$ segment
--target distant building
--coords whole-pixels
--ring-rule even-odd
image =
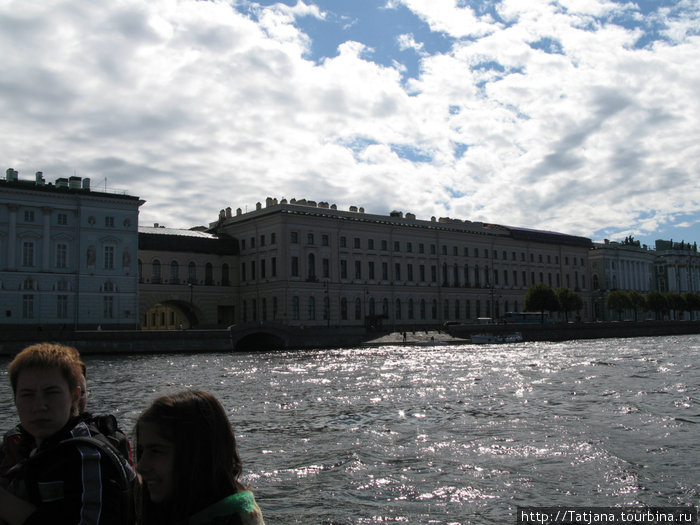
[[[234,324],[236,311],[237,289],[235,282],[237,267],[238,241],[227,236],[219,236],[201,231],[165,228],[157,224],[152,227],[139,226],[139,252],[138,267],[140,295],[141,328],[145,330],[172,330],[193,328],[222,327]]]
[[[656,250],[656,271],[655,275],[656,283],[656,289],[661,292],[676,292],[682,294],[686,292],[700,292],[700,256],[698,252],[696,243],[692,244],[662,240],[657,240],[655,244]]]
[[[589,255],[589,269],[592,285],[592,294],[594,319],[605,320],[617,319],[617,314],[606,310],[605,303],[610,292],[615,290],[636,291],[643,295],[656,288],[654,264],[656,257],[653,250],[630,237],[619,243],[607,240],[603,243],[594,243]]]
[[[544,283],[554,288],[565,286],[582,293],[586,306],[581,315],[589,319],[590,282],[587,278],[588,253],[592,243],[588,238],[446,218],[419,220],[412,214],[395,211],[388,216],[369,214],[356,206],[344,212],[327,203],[303,200],[279,201],[268,197],[264,207],[259,202],[252,212],[222,210],[217,221],[210,224],[210,231],[237,239],[240,249],[238,273],[235,277],[238,288],[236,320],[241,323],[259,323],[274,322],[292,326],[385,326],[405,329],[435,326],[448,322],[474,322],[483,317],[498,319],[507,311],[522,311],[527,288],[536,283]]]
[[[137,230],[139,206],[145,202],[134,196],[90,190],[90,179],[77,177],[59,178],[54,184],[46,183],[41,172],[37,172],[34,181],[20,181],[16,170],[8,169],[4,180],[0,180],[0,320],[0,326],[13,327],[51,326],[75,328],[135,328],[139,324],[137,263],[138,241]]]

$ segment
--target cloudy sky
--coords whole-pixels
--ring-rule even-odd
[[[91,178],[93,188],[127,191],[148,201],[141,209],[141,223],[185,227],[210,223],[225,206],[251,210],[268,196],[327,201],[343,209],[356,204],[370,213],[413,212],[421,219],[442,216],[564,232],[598,239],[621,239],[630,234],[649,244],[658,238],[700,242],[700,2],[693,0],[286,0],[280,2],[167,0],[0,0],[0,157],[3,171],[11,166],[26,180],[40,169],[48,181],[71,175]]]

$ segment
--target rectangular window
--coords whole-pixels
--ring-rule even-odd
[[[103,299],[103,304],[104,308],[103,317],[106,319],[114,319],[114,298],[111,296],[105,296]]]
[[[250,240],[250,247],[251,249],[255,248],[256,244],[256,241],[254,237],[251,237]]]
[[[381,250],[386,251],[388,250],[388,244],[387,240],[382,240],[381,243]]]
[[[67,225],[68,221],[67,218],[67,214],[63,213],[58,213],[57,218],[57,224],[60,225]]]
[[[291,276],[294,277],[298,277],[299,275],[299,258],[296,256],[292,256],[291,259]]]
[[[24,213],[24,218],[25,222],[34,222],[35,218],[35,214],[34,211],[30,210],[25,210]]]
[[[67,268],[67,256],[68,248],[66,244],[60,243],[56,245],[56,268]]]
[[[424,278],[426,277],[425,270],[425,265],[422,265],[422,263],[419,267],[419,281],[421,282],[425,282],[426,279]]]
[[[367,244],[368,250],[374,250],[374,239],[368,239]]]
[[[68,295],[57,295],[57,318],[62,319],[68,319]]]
[[[436,246],[435,244],[431,244],[430,247],[430,254],[432,255],[436,255]]]
[[[394,241],[394,250],[395,252],[399,252],[400,250],[400,245],[399,241]]]
[[[407,280],[409,281],[413,281],[413,264],[407,264]]]
[[[276,232],[275,234],[274,232],[270,234],[271,239],[270,240],[271,244],[276,244]]]
[[[360,249],[361,247],[361,241],[359,237],[355,237],[354,240],[354,248],[356,249]]]
[[[114,217],[110,216],[106,216],[105,219],[105,227],[114,227]]]
[[[394,280],[397,280],[395,281],[401,280],[401,264],[399,263],[395,263],[395,271]]]
[[[314,244],[314,234],[312,233],[307,233],[307,244],[312,245]]]
[[[407,242],[406,245],[406,252],[408,253],[412,253],[412,244],[411,242]]]
[[[28,267],[34,267],[34,243],[30,241],[24,241],[23,244],[23,257],[22,255],[23,266]]]
[[[266,259],[265,261],[264,259],[260,261],[260,275],[261,279],[266,279]]]
[[[241,264],[241,281],[246,281],[247,279],[246,264],[247,263],[243,262]]]
[[[354,263],[355,269],[355,279],[361,279],[361,261],[357,261],[357,259]]]
[[[104,246],[104,269],[114,269],[114,252],[115,250],[113,246]]]
[[[347,240],[345,236],[341,236],[339,239],[339,244],[341,248],[346,248],[347,244]]]
[[[295,244],[299,243],[298,242],[298,232],[290,232],[290,243]]]
[[[272,257],[271,262],[271,273],[272,277],[276,277],[276,257]]]
[[[23,295],[22,300],[22,319],[34,319],[34,295]]]
[[[343,279],[347,279],[347,261],[345,260],[341,260],[340,263],[340,278]]]
[[[260,238],[260,246],[262,247],[266,246],[266,239],[265,235],[261,235]]]
[[[371,281],[375,279],[375,264],[373,261],[369,261],[368,264],[368,277]]]
[[[322,246],[329,246],[329,237],[327,234],[323,234],[322,237]]]
[[[388,280],[388,263],[386,262],[382,262],[382,280]]]
[[[418,248],[418,253],[420,254],[424,254],[425,252],[425,247],[423,243],[419,243]]]
[[[330,262],[328,258],[323,258],[322,261],[322,277],[326,279],[330,277]]]

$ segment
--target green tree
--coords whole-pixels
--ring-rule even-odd
[[[633,291],[628,292],[628,296],[632,304],[632,307],[634,311],[634,318],[635,322],[638,321],[638,312],[641,310],[646,312],[647,306],[647,302],[643,295],[638,292],[633,290]]]
[[[625,310],[633,308],[632,302],[628,294],[621,290],[615,290],[608,295],[605,305],[607,309],[615,311],[618,313],[618,320],[622,320],[622,314]]]
[[[559,304],[556,296],[553,290],[548,286],[542,283],[538,283],[529,288],[525,297],[524,306],[525,310],[534,312],[537,311],[541,312],[541,324],[544,324],[544,312],[547,311],[553,312],[559,308]]]
[[[655,317],[658,321],[661,313],[662,315],[668,309],[665,297],[657,291],[652,291],[647,294],[646,299],[648,308],[655,313]]]
[[[558,310],[564,313],[566,322],[568,323],[568,313],[578,311],[583,307],[583,300],[579,294],[566,287],[561,287],[554,291],[559,304]]]
[[[675,292],[667,292],[665,296],[667,307],[673,313],[672,317],[675,319],[679,318],[678,313],[686,310],[685,302],[683,298],[679,293]]]
[[[693,317],[693,312],[700,310],[700,294],[693,292],[687,292],[682,295],[685,302],[686,307],[686,311],[689,311],[689,316],[692,321]]]

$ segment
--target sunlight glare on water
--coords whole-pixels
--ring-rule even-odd
[[[96,413],[113,412],[128,431],[138,415],[156,395],[194,387],[210,391],[222,400],[234,425],[245,470],[245,482],[253,488],[269,524],[310,524],[430,523],[438,524],[513,523],[516,506],[698,505],[700,469],[696,460],[700,444],[698,336],[498,345],[419,347],[391,346],[376,348],[235,354],[87,356],[91,394],[88,407]],[[1,429],[7,430],[16,422],[7,377],[0,388]]]

